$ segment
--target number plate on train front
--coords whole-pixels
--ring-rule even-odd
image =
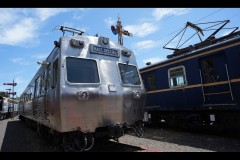
[[[107,48],[102,47],[94,45],[92,45],[91,48],[91,52],[96,54],[100,54],[110,56],[119,57],[119,53],[117,49]]]

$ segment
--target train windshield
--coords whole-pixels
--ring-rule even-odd
[[[121,73],[121,79],[123,84],[138,85],[140,85],[141,84],[138,72],[137,67],[135,66],[124,64],[119,63],[118,66],[119,64],[120,75]]]
[[[73,83],[99,83],[99,76],[96,61],[94,60],[88,59],[84,59],[71,57],[67,57],[66,59],[67,77],[68,82]]]

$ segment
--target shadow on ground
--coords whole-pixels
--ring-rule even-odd
[[[48,144],[40,138],[35,131],[29,128],[21,121],[17,118],[15,118],[15,120],[8,121],[7,124],[5,133],[2,144],[1,151],[2,152],[51,152],[52,149],[46,145]]]
[[[15,120],[6,120],[6,130],[3,139],[1,150],[1,152],[62,152],[62,151],[59,146],[59,148],[54,147],[49,143],[45,140],[37,135],[37,132],[27,127],[27,125],[23,122],[17,118],[13,119]],[[87,152],[136,152],[142,150],[141,148],[124,144],[122,144],[112,141],[107,141],[103,143],[97,142],[93,149]]]

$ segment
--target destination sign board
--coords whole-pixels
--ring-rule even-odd
[[[119,50],[111,48],[107,48],[95,45],[91,45],[91,53],[99,54],[108,56],[119,57]]]

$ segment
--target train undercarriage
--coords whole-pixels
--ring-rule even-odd
[[[41,137],[49,142],[52,146],[56,147],[60,147],[60,150],[67,152],[83,152],[90,151],[94,146],[97,140],[102,142],[107,141],[111,139],[119,143],[118,138],[119,138],[124,135],[133,132],[139,137],[143,137],[144,133],[144,123],[143,121],[139,121],[134,124],[135,125],[120,124],[118,123],[112,126],[97,128],[95,132],[91,133],[84,133],[80,131],[65,132],[63,133],[58,132],[42,124],[22,116],[19,116],[19,119],[26,123],[28,127],[36,131],[40,137]]]
[[[148,124],[162,126],[177,127],[185,129],[189,129],[206,130],[216,131],[226,133],[232,133],[236,132],[240,133],[240,124],[238,123],[240,120],[240,111],[236,110],[232,111],[219,110],[215,111],[210,111],[205,110],[201,111],[184,111],[178,112],[174,111],[164,112],[156,112],[158,111],[151,112],[147,112],[144,114],[148,116],[146,124]]]

